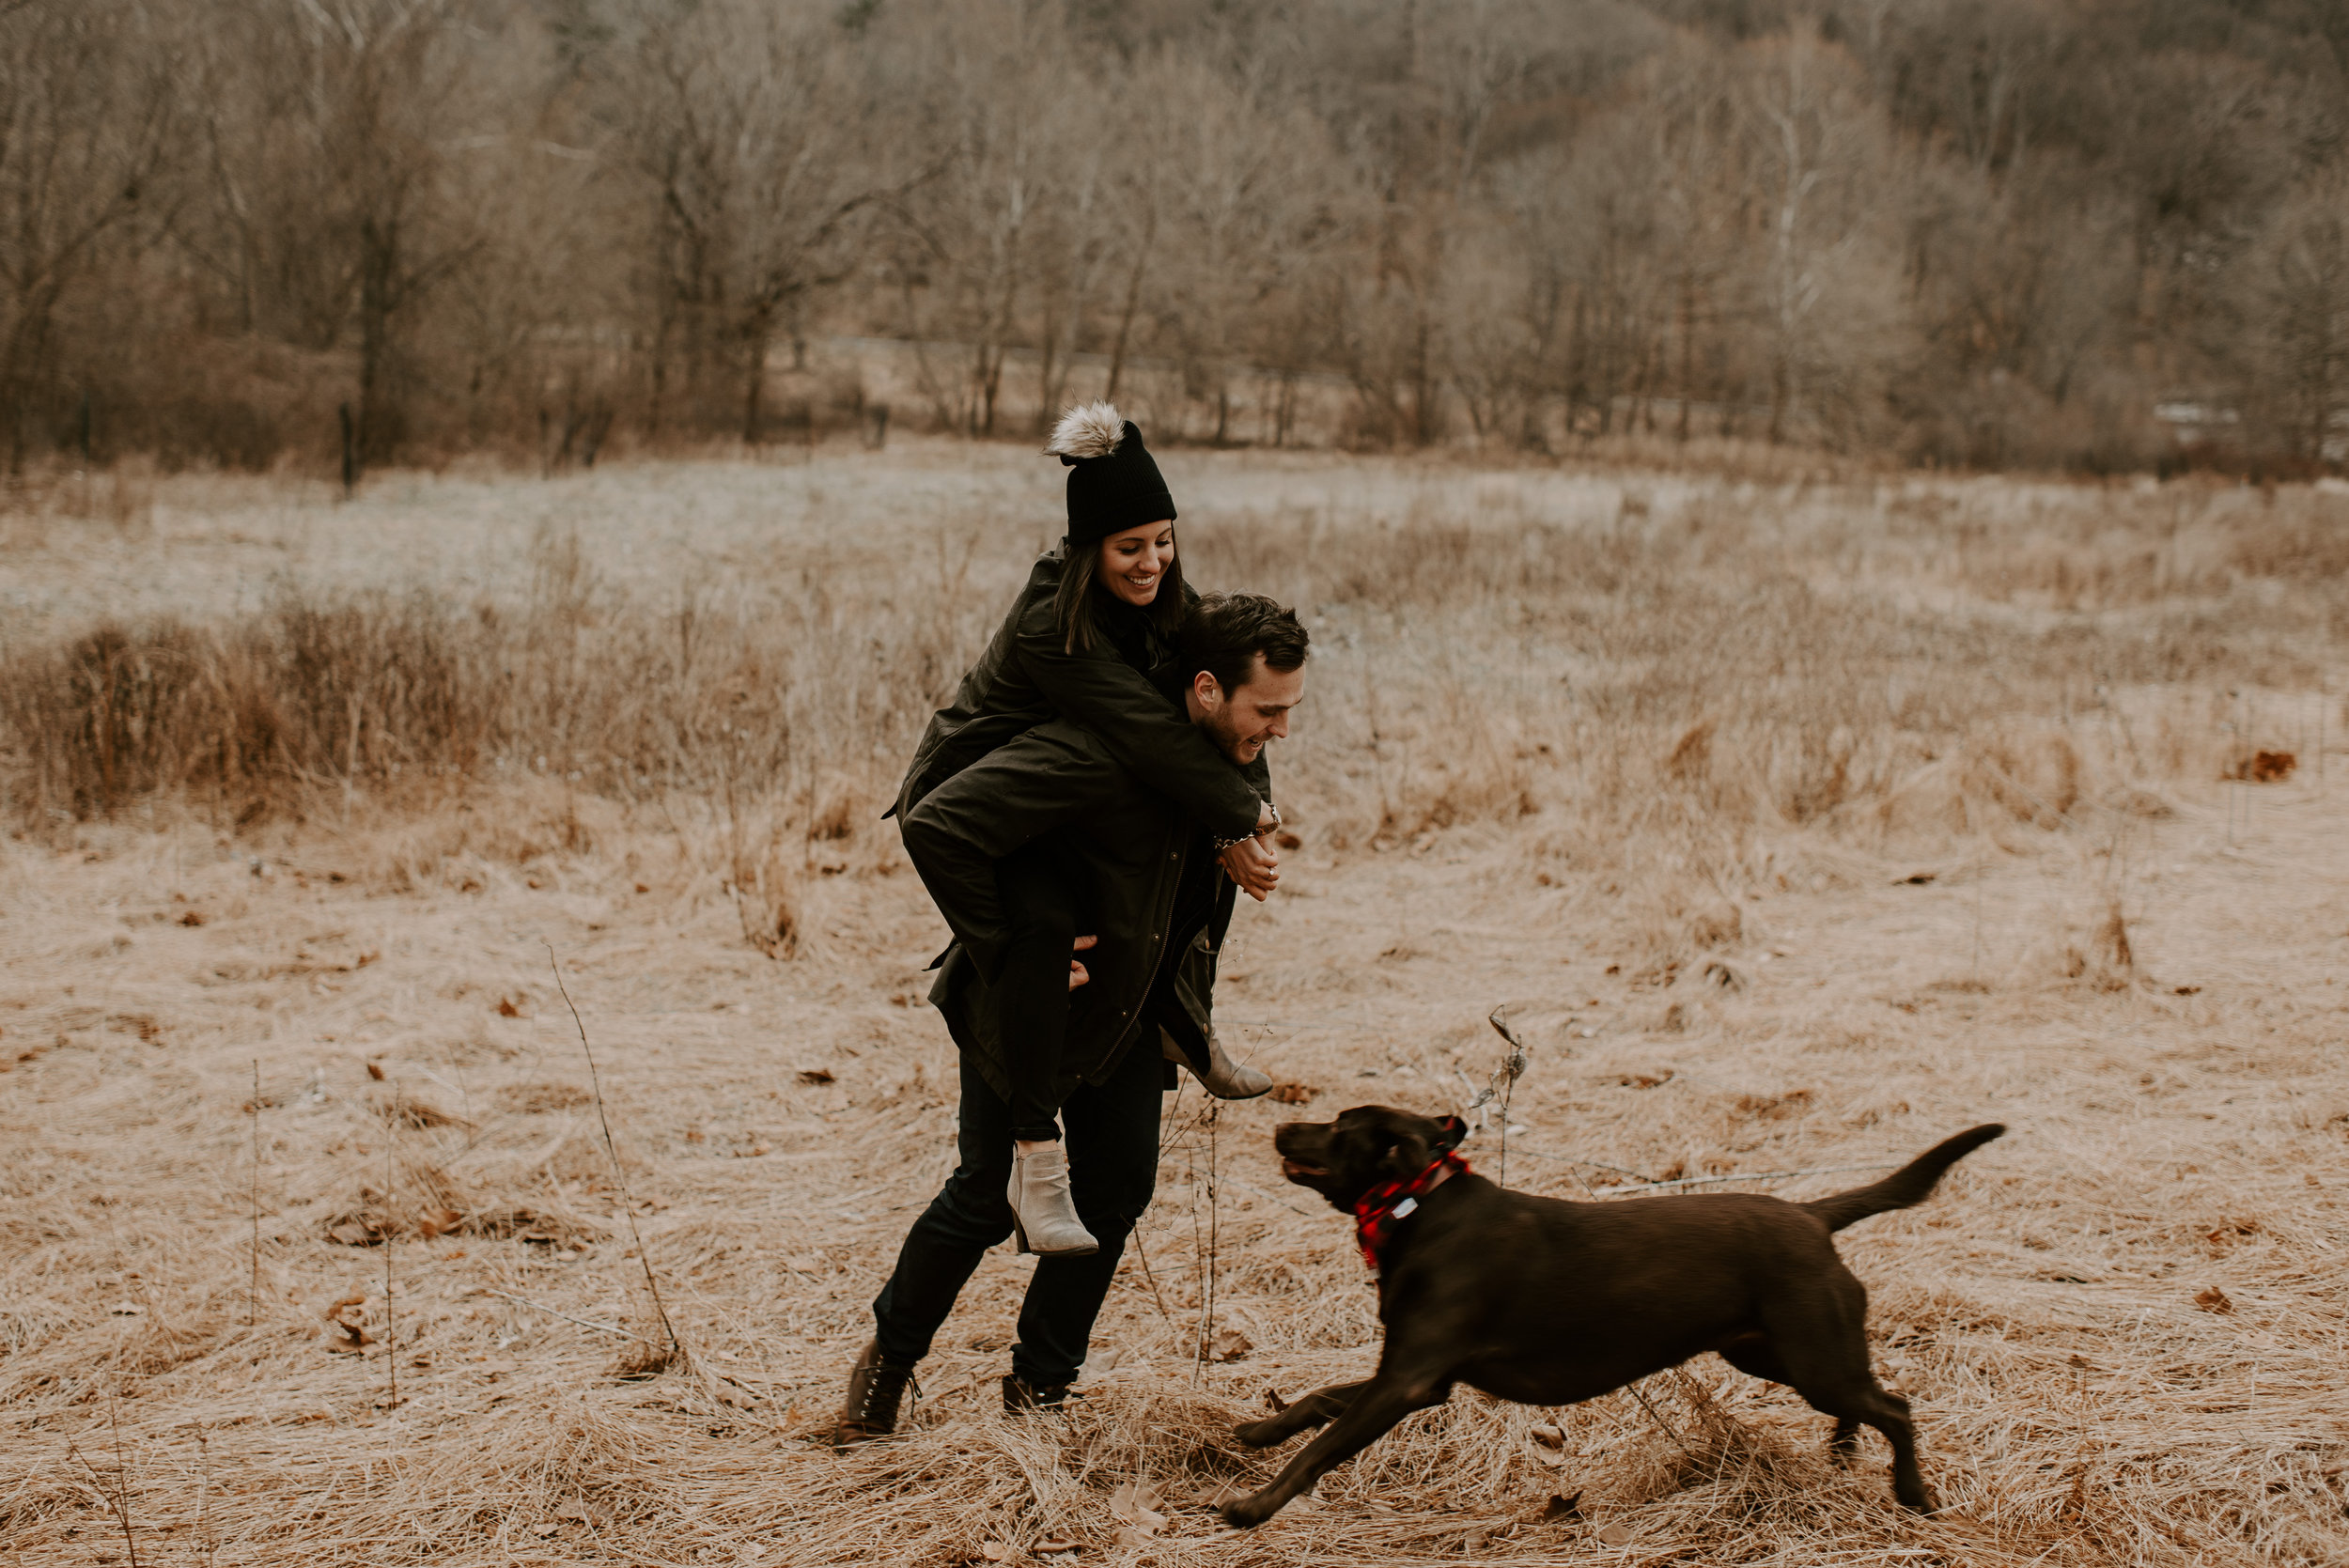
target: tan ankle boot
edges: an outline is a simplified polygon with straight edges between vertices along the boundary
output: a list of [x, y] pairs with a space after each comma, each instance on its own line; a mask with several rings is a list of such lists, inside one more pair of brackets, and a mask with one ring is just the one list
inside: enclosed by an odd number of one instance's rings
[[1208, 1036], [1210, 1057], [1207, 1071], [1202, 1075], [1190, 1059], [1177, 1045], [1169, 1032], [1160, 1029], [1162, 1057], [1190, 1069], [1210, 1094], [1220, 1099], [1237, 1100], [1257, 1097], [1270, 1091], [1272, 1079], [1261, 1071], [1234, 1062], [1223, 1050], [1218, 1038], [1211, 1030]]
[[1084, 1226], [1073, 1205], [1065, 1144], [1056, 1141], [1026, 1156], [1016, 1153], [1007, 1195], [1014, 1217], [1019, 1251], [1048, 1256], [1090, 1254], [1098, 1251], [1098, 1242]]

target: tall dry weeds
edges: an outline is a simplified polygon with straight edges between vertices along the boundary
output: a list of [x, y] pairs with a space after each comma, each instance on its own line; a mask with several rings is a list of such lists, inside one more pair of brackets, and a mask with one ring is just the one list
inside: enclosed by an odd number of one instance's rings
[[[1494, 494], [1425, 479], [1361, 512], [1291, 505], [1209, 518], [1185, 536], [1202, 581], [1255, 586], [1302, 606], [1318, 636], [1313, 694], [1281, 784], [1332, 847], [1406, 843], [1451, 826], [1546, 815], [1576, 824], [1564, 851], [1591, 855], [1657, 832], [1721, 863], [1754, 829], [1823, 823], [1886, 835], [2058, 827], [2177, 781], [2196, 784], [2283, 739], [2291, 701], [2259, 709], [2223, 691], [2310, 691], [2349, 610], [2349, 501], [2309, 490], [2263, 504], [2221, 489], [2075, 490], [2025, 508], [1985, 492], [1883, 484], [1828, 489], [1692, 482], [1607, 512], [1545, 506], [1531, 486]], [[728, 583], [617, 576], [570, 532], [541, 531], [521, 596], [288, 585], [258, 612], [211, 620], [111, 621], [7, 651], [0, 684], [7, 809], [29, 827], [182, 804], [230, 825], [348, 810], [354, 800], [437, 808], [467, 790], [543, 781], [619, 801], [695, 800], [720, 812], [747, 937], [765, 948], [793, 947], [792, 882], [878, 815], [920, 727], [974, 651], [1021, 563], [1014, 551], [973, 572], [974, 536], [940, 525], [932, 562], [866, 534], [827, 536]]]

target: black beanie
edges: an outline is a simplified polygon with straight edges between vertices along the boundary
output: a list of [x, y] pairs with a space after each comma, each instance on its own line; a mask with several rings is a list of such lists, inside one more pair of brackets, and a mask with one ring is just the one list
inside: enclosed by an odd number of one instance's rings
[[1068, 539], [1075, 544], [1091, 544], [1127, 529], [1172, 520], [1177, 515], [1171, 494], [1137, 427], [1105, 401], [1072, 408], [1062, 416], [1046, 449], [1070, 469], [1067, 485]]

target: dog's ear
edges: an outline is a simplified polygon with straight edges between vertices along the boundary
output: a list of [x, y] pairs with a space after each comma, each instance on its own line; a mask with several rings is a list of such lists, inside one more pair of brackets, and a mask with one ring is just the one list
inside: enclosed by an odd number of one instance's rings
[[1390, 1127], [1381, 1137], [1387, 1147], [1379, 1163], [1387, 1175], [1397, 1181], [1410, 1181], [1425, 1170], [1432, 1157], [1428, 1141], [1415, 1130]]
[[1447, 1115], [1438, 1119], [1438, 1125], [1442, 1129], [1434, 1145], [1437, 1151], [1448, 1151], [1456, 1147], [1467, 1136], [1469, 1127], [1463, 1119], [1455, 1115]]

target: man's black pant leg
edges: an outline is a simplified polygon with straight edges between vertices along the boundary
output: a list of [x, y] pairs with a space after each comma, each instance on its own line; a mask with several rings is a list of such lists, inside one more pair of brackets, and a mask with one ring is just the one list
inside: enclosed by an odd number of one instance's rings
[[[1102, 1250], [1090, 1257], [1038, 1258], [1023, 1306], [1012, 1370], [1036, 1387], [1065, 1383], [1076, 1376], [1126, 1240], [1154, 1192], [1161, 1088], [1158, 1053], [1131, 1048], [1111, 1081], [1097, 1088], [1083, 1084], [1063, 1108], [1075, 1205]], [[921, 1359], [987, 1250], [1009, 1236], [1013, 1224], [1006, 1196], [1012, 1156], [1010, 1110], [966, 1058], [962, 1063], [957, 1169], [910, 1231], [892, 1276], [874, 1304], [880, 1354], [900, 1364]]]
[[936, 1332], [988, 1250], [1012, 1234], [1013, 1218], [1006, 1196], [1013, 1157], [1010, 1110], [964, 1054], [961, 1059], [957, 1167], [909, 1232], [894, 1270], [875, 1303], [878, 1343], [882, 1357], [903, 1365], [926, 1356]]
[[[1132, 1046], [1112, 1077], [1099, 1087], [1081, 1084], [1062, 1109], [1074, 1203], [1080, 1217], [1100, 1245], [1090, 1256], [1039, 1258], [1022, 1306], [1011, 1370], [1034, 1387], [1056, 1386], [1074, 1380], [1086, 1357], [1091, 1333], [1129, 1235], [1154, 1195], [1162, 1089], [1159, 1053]], [[1155, 1042], [1157, 1030], [1146, 1026], [1143, 1032]]]

